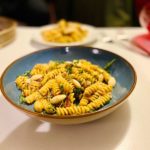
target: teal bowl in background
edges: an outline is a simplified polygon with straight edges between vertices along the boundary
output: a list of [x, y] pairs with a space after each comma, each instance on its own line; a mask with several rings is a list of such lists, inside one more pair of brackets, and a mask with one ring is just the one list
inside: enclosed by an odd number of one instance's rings
[[[11, 63], [5, 70], [2, 75], [0, 83], [1, 87], [2, 94], [3, 94], [6, 100], [18, 109], [32, 117], [58, 124], [76, 124], [83, 123], [95, 120], [107, 115], [113, 111], [121, 105], [127, 98], [132, 92], [136, 84], [137, 77], [134, 69], [132, 65], [126, 60], [122, 57], [114, 53], [101, 49], [89, 47], [75, 46], [68, 47], [61, 47], [49, 48], [44, 50], [40, 50], [27, 55], [20, 58]], [[17, 76], [22, 74], [28, 70], [30, 70], [35, 64], [40, 63], [46, 63], [51, 60], [55, 60], [64, 61], [74, 60], [75, 59], [85, 59], [103, 67], [105, 64], [113, 59], [117, 59], [116, 60], [110, 69], [110, 73], [116, 78], [117, 83], [113, 90], [112, 96], [112, 100], [106, 105], [95, 112], [78, 115], [70, 116], [59, 116], [47, 114], [43, 114], [35, 112], [33, 108], [33, 105], [29, 105], [21, 104], [19, 98], [20, 92], [17, 88], [15, 82], [14, 82]]]

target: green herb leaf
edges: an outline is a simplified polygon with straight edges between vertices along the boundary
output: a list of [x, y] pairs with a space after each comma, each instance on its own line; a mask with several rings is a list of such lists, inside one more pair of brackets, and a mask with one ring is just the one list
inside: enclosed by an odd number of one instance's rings
[[64, 91], [64, 87], [63, 84], [60, 84], [60, 89], [62, 93]]
[[68, 70], [66, 70], [68, 74], [71, 74], [72, 72], [72, 66], [68, 66], [66, 69]]
[[22, 94], [19, 96], [20, 102], [21, 104], [25, 102], [25, 98]]
[[80, 71], [79, 69], [79, 74], [83, 73], [83, 72], [82, 68]]
[[81, 94], [83, 90], [80, 88], [76, 88], [75, 87], [74, 92], [76, 95], [80, 95]]
[[73, 60], [74, 65], [75, 64], [79, 63], [79, 60]]
[[109, 69], [116, 60], [117, 59], [114, 59], [112, 60], [106, 64], [103, 68], [107, 71], [109, 70]]
[[29, 76], [31, 71], [32, 70], [30, 70], [26, 71], [23, 75], [25, 76]]

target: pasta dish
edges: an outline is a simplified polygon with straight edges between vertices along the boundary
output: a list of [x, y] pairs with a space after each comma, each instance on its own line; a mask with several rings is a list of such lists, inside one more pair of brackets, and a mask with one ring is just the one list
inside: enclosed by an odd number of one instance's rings
[[85, 39], [88, 33], [87, 30], [82, 28], [80, 23], [74, 22], [68, 22], [65, 20], [60, 20], [56, 25], [56, 26], [49, 29], [46, 29], [41, 32], [41, 35], [44, 40], [44, 41], [48, 42], [63, 43], [68, 43], [77, 42], [81, 41]]
[[83, 59], [68, 61], [50, 61], [44, 64], [37, 64], [29, 71], [21, 75], [16, 78], [15, 82], [18, 88], [21, 92], [20, 98], [22, 102], [29, 105], [33, 104], [35, 112], [52, 114], [61, 116], [70, 115], [78, 115], [88, 113], [97, 110], [102, 107], [106, 104], [109, 103], [112, 97], [112, 92], [114, 85], [115, 87], [116, 82], [115, 78], [103, 68], [88, 61]]

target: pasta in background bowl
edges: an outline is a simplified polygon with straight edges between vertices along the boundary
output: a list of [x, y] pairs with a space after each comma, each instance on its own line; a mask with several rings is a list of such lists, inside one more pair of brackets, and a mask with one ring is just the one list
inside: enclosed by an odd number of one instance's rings
[[[33, 117], [43, 120], [48, 121], [55, 123], [62, 124], [76, 124], [83, 123], [98, 119], [110, 113], [122, 104], [131, 93], [135, 87], [136, 81], [136, 74], [133, 68], [129, 62], [123, 58], [115, 54], [105, 50], [95, 48], [85, 47], [78, 47], [74, 46], [72, 47], [65, 47], [51, 48], [44, 50], [38, 51], [25, 56], [15, 61], [8, 66], [2, 75], [1, 82], [1, 89], [3, 94], [7, 100], [17, 108], [22, 111]], [[38, 91], [42, 95], [42, 99], [49, 98], [50, 104], [43, 106], [43, 103], [41, 103], [41, 99], [33, 103], [33, 101], [38, 99], [36, 94], [34, 100], [30, 97], [33, 94]], [[104, 70], [104, 67], [106, 64], [114, 59], [116, 60], [110, 68], [109, 73]], [[23, 90], [23, 96], [26, 98], [25, 103], [20, 103], [20, 97], [21, 91], [17, 89], [16, 84], [21, 89], [26, 89], [26, 90]], [[83, 91], [78, 95], [80, 97], [74, 96], [75, 92], [74, 91], [75, 89], [79, 89]], [[45, 69], [50, 62], [50, 73]], [[93, 68], [92, 76], [91, 78], [90, 74], [87, 75], [91, 68]], [[41, 67], [36, 67], [39, 65], [44, 65], [45, 68], [41, 69]], [[26, 88], [26, 83], [31, 86], [28, 88]], [[87, 90], [94, 84], [94, 88]], [[85, 73], [87, 78], [81, 75]], [[48, 87], [43, 88], [47, 83]], [[25, 81], [20, 84], [20, 80]], [[68, 104], [68, 100], [73, 103]], [[27, 70], [31, 70], [31, 72], [26, 72]], [[113, 79], [110, 83], [109, 79]], [[53, 85], [50, 89], [49, 85]], [[105, 97], [102, 102], [103, 95]], [[101, 86], [104, 87], [101, 91]], [[42, 102], [47, 102], [47, 99]], [[57, 59], [60, 62], [56, 62]], [[28, 102], [31, 105], [27, 105]], [[70, 70], [70, 65], [72, 67]], [[32, 86], [32, 82], [34, 83]], [[97, 88], [99, 89], [97, 92]]]
[[62, 20], [59, 21], [55, 26], [55, 27], [48, 29], [43, 30], [41, 33], [42, 38], [47, 42], [64, 43], [69, 43], [76, 42], [80, 41], [79, 42], [84, 40], [88, 34], [88, 31], [87, 30], [83, 28], [81, 24], [76, 22], [67, 22], [67, 21], [62, 19]]
[[47, 25], [40, 28], [39, 29], [33, 36], [33, 39], [34, 41], [46, 46], [72, 46], [85, 45], [90, 44], [96, 41], [98, 36], [96, 30], [94, 26], [88, 25], [76, 22], [73, 22], [64, 20], [60, 20], [58, 23], [54, 24]]

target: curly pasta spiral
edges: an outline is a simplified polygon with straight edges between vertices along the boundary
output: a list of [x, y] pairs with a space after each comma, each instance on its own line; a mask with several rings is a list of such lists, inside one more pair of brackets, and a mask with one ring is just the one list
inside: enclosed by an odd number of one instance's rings
[[94, 101], [88, 104], [87, 106], [90, 110], [94, 110], [97, 109], [102, 106], [110, 100], [112, 96], [110, 95], [112, 94], [108, 93], [105, 95], [100, 97]]
[[29, 104], [33, 103], [33, 102], [42, 98], [42, 97], [39, 92], [35, 92], [25, 98], [25, 102]]
[[73, 103], [75, 100], [74, 93], [70, 93], [68, 96], [68, 98], [72, 104], [73, 104]]
[[64, 93], [69, 94], [67, 93], [72, 93], [73, 91], [73, 85], [71, 84], [64, 78], [60, 75], [56, 77], [56, 81], [59, 85], [63, 85], [63, 89]]
[[100, 97], [102, 95], [98, 92], [96, 92], [91, 96], [89, 97], [89, 101], [94, 101]]
[[86, 106], [73, 106], [65, 108], [56, 108], [56, 111], [57, 115], [61, 116], [70, 115], [83, 114], [91, 111], [97, 109], [102, 106], [106, 103], [108, 102], [111, 97], [111, 94], [109, 93], [107, 94], [106, 95], [101, 97], [93, 102], [92, 102]]
[[39, 91], [44, 97], [52, 87], [52, 86], [55, 81], [52, 79], [53, 80], [49, 80]]
[[59, 68], [61, 69], [55, 69], [45, 75], [44, 78], [41, 83], [42, 83], [43, 86], [49, 79], [53, 79], [54, 78], [58, 75], [64, 72], [66, 70], [63, 68]]
[[19, 89], [25, 89], [27, 86], [27, 82], [26, 82], [28, 78], [25, 76], [18, 76], [16, 80], [15, 81]]
[[85, 97], [83, 97], [80, 101], [79, 105], [82, 106], [86, 106], [88, 103], [89, 102], [87, 98]]
[[56, 111], [57, 115], [62, 116], [68, 115], [83, 114], [87, 112], [89, 112], [89, 108], [86, 106], [70, 106], [72, 107], [62, 108], [58, 108], [60, 107], [56, 108]]
[[32, 75], [41, 74], [45, 75], [47, 73], [48, 69], [48, 65], [46, 64], [36, 64], [33, 68], [30, 73]]
[[55, 95], [59, 95], [61, 92], [59, 85], [55, 80], [52, 84], [52, 94]]
[[54, 113], [55, 112], [55, 108], [54, 107], [48, 100], [44, 99], [39, 99], [41, 100], [37, 100], [34, 104], [34, 107], [35, 111], [40, 112], [42, 112], [44, 110], [48, 113]]
[[93, 84], [85, 89], [84, 95], [86, 96], [90, 96], [91, 95], [97, 91], [101, 94], [103, 95], [108, 92], [112, 90], [112, 87], [107, 85], [108, 84], [102, 83], [96, 82], [98, 83]]

